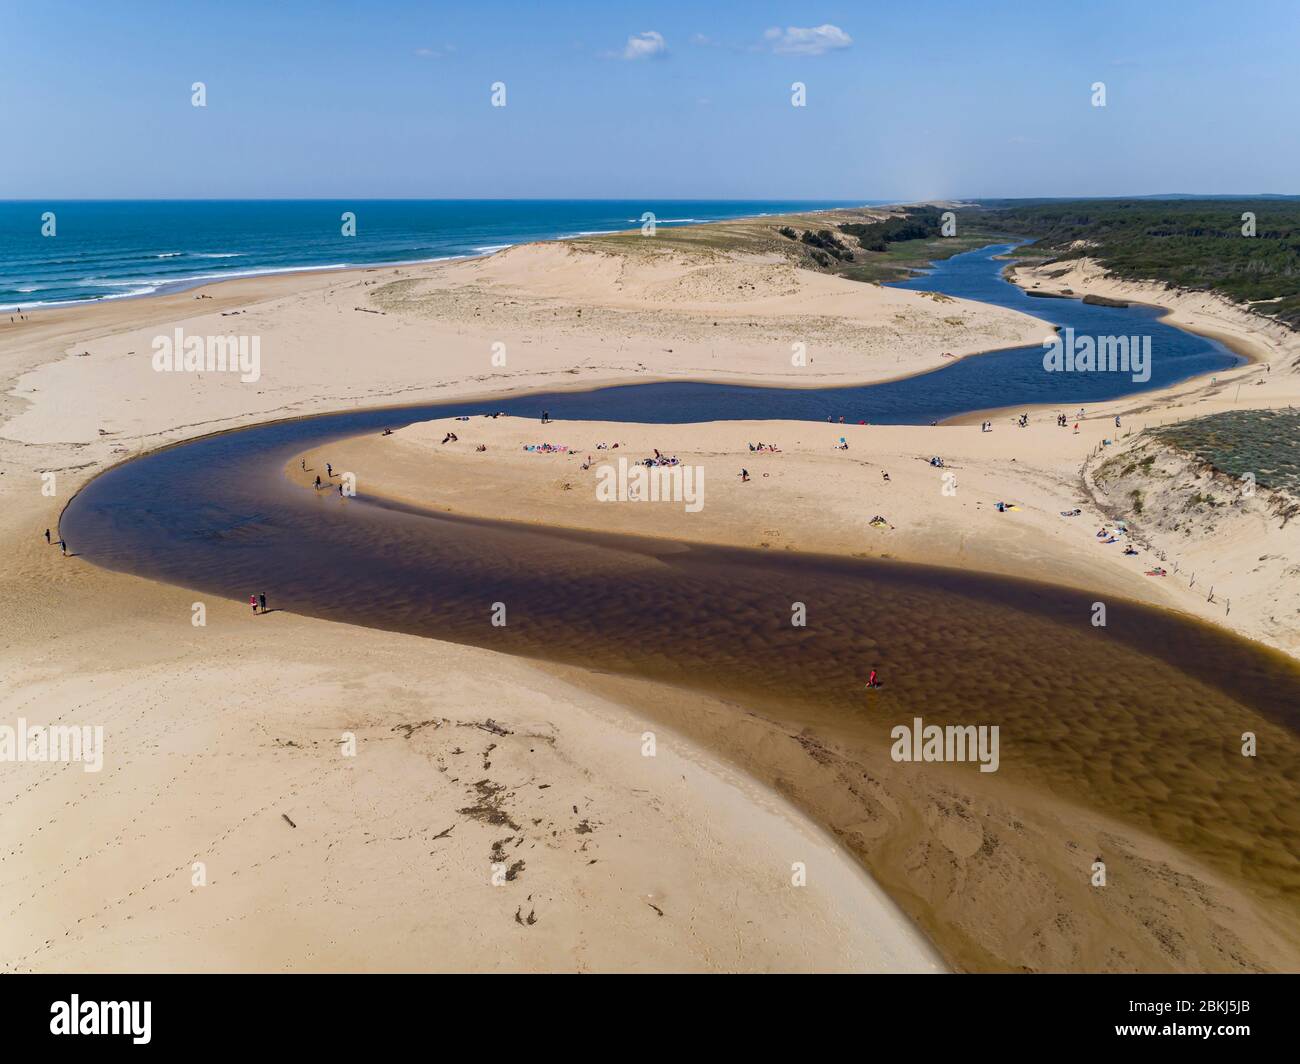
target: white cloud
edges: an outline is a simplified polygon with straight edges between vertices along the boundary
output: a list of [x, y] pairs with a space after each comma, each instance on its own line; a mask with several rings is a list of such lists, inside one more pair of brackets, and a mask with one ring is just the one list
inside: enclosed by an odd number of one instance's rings
[[423, 47], [415, 49], [414, 55], [423, 58], [444, 58], [451, 54], [455, 50], [454, 46], [447, 45], [433, 48]]
[[767, 30], [763, 38], [776, 54], [815, 56], [851, 46], [853, 39], [839, 27], [829, 24], [819, 26], [810, 28], [788, 27], [783, 30], [778, 27]]
[[666, 54], [666, 43], [664, 37], [658, 32], [652, 30], [629, 36], [622, 57], [629, 60], [652, 58]]

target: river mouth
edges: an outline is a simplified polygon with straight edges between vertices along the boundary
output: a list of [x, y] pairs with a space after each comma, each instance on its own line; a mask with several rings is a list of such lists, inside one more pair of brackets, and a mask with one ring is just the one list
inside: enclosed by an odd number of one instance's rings
[[[59, 526], [72, 551], [104, 567], [240, 600], [265, 591], [272, 609], [452, 641], [720, 695], [797, 730], [808, 729], [878, 758], [888, 755], [891, 729], [914, 722], [999, 728], [1000, 768], [987, 776], [966, 764], [972, 789], [995, 780], [1040, 789], [1131, 823], [1212, 864], [1261, 899], [1293, 905], [1300, 896], [1300, 821], [1293, 798], [1300, 769], [1300, 667], [1281, 654], [1172, 614], [1107, 597], [1107, 626], [1093, 627], [1093, 595], [1040, 583], [902, 563], [764, 552], [470, 519], [357, 499], [340, 500], [295, 488], [282, 473], [294, 456], [341, 438], [437, 417], [498, 411], [528, 416], [666, 423], [756, 417], [809, 417], [847, 399], [840, 389], [803, 392], [688, 384], [648, 384], [575, 392], [342, 413], [264, 425], [194, 440], [120, 465], [93, 480], [70, 503]], [[1242, 757], [1244, 731], [1255, 732], [1265, 756]], [[885, 685], [869, 692], [864, 683], [874, 667]], [[801, 605], [808, 623], [791, 623]]]

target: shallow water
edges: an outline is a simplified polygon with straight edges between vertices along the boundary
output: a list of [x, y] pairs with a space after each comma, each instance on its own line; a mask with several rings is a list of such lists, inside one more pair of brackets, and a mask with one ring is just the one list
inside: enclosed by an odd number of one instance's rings
[[[864, 745], [888, 744], [887, 729], [921, 715], [928, 723], [1000, 726], [1002, 778], [1026, 782], [1115, 815], [1203, 856], [1266, 895], [1300, 896], [1300, 816], [1294, 800], [1300, 776], [1300, 668], [1280, 654], [1164, 612], [1108, 598], [1107, 627], [1092, 627], [1094, 596], [1038, 583], [900, 563], [796, 555], [580, 533], [460, 518], [296, 488], [282, 474], [292, 456], [334, 439], [484, 407], [479, 402], [319, 416], [204, 438], [131, 461], [96, 478], [68, 505], [60, 527], [72, 550], [97, 564], [240, 600], [264, 590], [273, 608], [623, 673], [735, 697], [793, 724], [826, 729]], [[590, 419], [679, 422], [727, 417], [797, 417], [807, 401], [830, 402], [826, 394], [686, 385], [648, 385], [491, 401], [492, 409]], [[1258, 731], [1264, 756], [1244, 759], [1239, 750], [1242, 730]], [[886, 687], [866, 693], [863, 681], [874, 666]], [[807, 627], [791, 625], [793, 604], [806, 604]], [[505, 604], [506, 626], [492, 625], [495, 603]]]

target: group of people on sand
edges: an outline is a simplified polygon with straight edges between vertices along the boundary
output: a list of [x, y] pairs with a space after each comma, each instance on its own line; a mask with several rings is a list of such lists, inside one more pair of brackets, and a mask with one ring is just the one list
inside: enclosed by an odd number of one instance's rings
[[671, 456], [663, 455], [656, 447], [653, 457], [648, 457], [642, 460], [642, 464], [647, 467], [666, 467], [677, 466], [681, 464], [680, 459], [675, 456]]
[[992, 421], [982, 421], [981, 424], [981, 432], [989, 432], [993, 431], [993, 426]]
[[[65, 540], [61, 538], [56, 544], [60, 546], [63, 556], [68, 556], [68, 547]], [[52, 539], [51, 528], [46, 528], [44, 535], [47, 544], [53, 545], [54, 541]]]
[[523, 445], [523, 450], [531, 453], [560, 454], [569, 452], [570, 448], [566, 445], [555, 445], [548, 442], [530, 445]]
[[[1123, 522], [1117, 522], [1115, 528], [1111, 530], [1104, 526], [1099, 529], [1095, 537], [1102, 545], [1112, 544], [1118, 542], [1120, 538], [1128, 535], [1128, 530]], [[1138, 555], [1138, 551], [1131, 543], [1126, 543], [1123, 553], [1130, 556]]]
[[[319, 492], [324, 487], [328, 487], [328, 485], [323, 483], [321, 476], [318, 473], [315, 477], [314, 486], [315, 490]], [[332, 465], [333, 464], [326, 462], [327, 478], [332, 480], [334, 476]], [[337, 492], [340, 496], [344, 496], [344, 485], [340, 482], [337, 486]], [[307, 472], [305, 457], [301, 462], [302, 469]]]
[[250, 595], [249, 601], [253, 613], [256, 614], [260, 613], [265, 614], [267, 611], [267, 600], [264, 592], [256, 595]]
[[765, 444], [761, 442], [756, 445], [753, 443], [748, 443], [749, 451], [754, 452], [780, 453], [780, 449], [775, 443]]

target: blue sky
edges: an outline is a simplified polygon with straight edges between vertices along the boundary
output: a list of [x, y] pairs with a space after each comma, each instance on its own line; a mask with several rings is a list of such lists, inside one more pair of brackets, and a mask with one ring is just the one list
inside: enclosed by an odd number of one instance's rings
[[[422, 197], [911, 199], [927, 197], [1299, 192], [1300, 3], [1179, 0], [797, 3], [465, 2], [162, 2], [78, 3], [45, 1], [6, 5], [0, 48], [0, 198]], [[208, 107], [191, 107], [190, 85], [207, 84]], [[490, 85], [505, 82], [507, 107], [490, 106]], [[807, 107], [790, 106], [794, 81], [807, 85]], [[1107, 107], [1091, 106], [1091, 84], [1106, 83]]]

